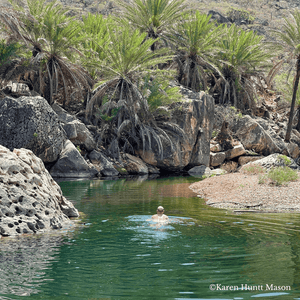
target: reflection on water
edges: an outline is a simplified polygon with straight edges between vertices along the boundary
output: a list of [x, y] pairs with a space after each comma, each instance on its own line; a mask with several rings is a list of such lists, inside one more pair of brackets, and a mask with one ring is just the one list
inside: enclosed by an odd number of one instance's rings
[[[183, 178], [163, 178], [156, 180], [124, 180], [102, 180], [67, 182], [60, 183], [64, 194], [75, 203], [76, 207], [86, 215], [85, 225], [70, 236], [52, 237], [42, 236], [35, 238], [20, 240], [11, 243], [0, 241], [0, 299], [42, 299], [46, 300], [85, 299], [137, 300], [150, 299], [223, 299], [300, 299], [300, 219], [298, 214], [235, 214], [207, 206], [186, 188], [195, 178]], [[163, 205], [171, 221], [165, 224], [151, 221], [151, 216], [159, 205]], [[239, 286], [237, 290], [212, 290], [209, 286], [219, 284], [226, 286]], [[266, 284], [276, 286], [289, 286], [292, 290], [266, 290]], [[261, 290], [239, 288], [246, 284], [248, 286], [264, 286]]]
[[[63, 237], [55, 237], [39, 235], [38, 237], [32, 237], [6, 240], [1, 242], [0, 261], [0, 295], [9, 295], [26, 296], [39, 293], [43, 290], [39, 287], [48, 280], [55, 280], [46, 275], [45, 271], [53, 262], [59, 251], [59, 247], [62, 242]], [[1, 299], [8, 299], [10, 298], [4, 297]]]

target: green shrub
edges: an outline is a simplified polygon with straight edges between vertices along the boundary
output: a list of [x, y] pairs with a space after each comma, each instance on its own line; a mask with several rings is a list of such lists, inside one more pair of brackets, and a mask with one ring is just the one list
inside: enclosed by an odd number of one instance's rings
[[160, 78], [156, 78], [150, 79], [150, 75], [147, 75], [144, 79], [144, 81], [142, 87], [142, 92], [145, 97], [146, 97], [151, 111], [155, 110], [157, 107], [179, 101], [183, 98], [179, 91], [179, 87], [171, 87], [169, 86], [169, 82], [168, 80], [164, 80]]
[[265, 184], [266, 183], [268, 178], [267, 174], [260, 174], [258, 180], [259, 178], [258, 183], [261, 184]]
[[283, 162], [285, 166], [289, 166], [291, 164], [291, 160], [286, 156], [284, 155], [278, 155], [277, 161], [278, 160], [279, 162]]
[[213, 138], [217, 136], [218, 135], [218, 131], [216, 130], [215, 129], [212, 133], [211, 139], [212, 138]]
[[268, 174], [268, 178], [271, 179], [274, 184], [280, 186], [278, 185], [286, 184], [291, 181], [294, 181], [298, 179], [298, 175], [297, 171], [293, 170], [290, 168], [286, 166], [284, 167], [276, 167], [270, 170]]

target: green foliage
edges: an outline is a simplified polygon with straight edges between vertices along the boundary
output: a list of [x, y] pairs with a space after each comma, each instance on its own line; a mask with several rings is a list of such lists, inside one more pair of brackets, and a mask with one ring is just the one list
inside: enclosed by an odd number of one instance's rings
[[279, 39], [279, 42], [276, 43], [276, 48], [281, 51], [288, 52], [293, 55], [289, 58], [294, 58], [298, 55], [300, 54], [300, 46], [299, 48], [300, 42], [300, 13], [299, 9], [295, 9], [292, 14], [290, 18], [285, 18], [284, 21], [285, 21], [281, 30], [273, 30], [273, 35]]
[[20, 44], [16, 42], [12, 43], [8, 43], [3, 39], [1, 40], [0, 41], [0, 66], [10, 61], [14, 58], [17, 57], [19, 49], [20, 49]]
[[103, 82], [99, 82], [99, 86], [94, 96], [89, 103], [87, 107], [87, 116], [92, 115], [93, 111], [97, 105], [97, 101], [103, 97], [107, 89], [112, 86], [118, 87], [112, 95], [112, 97], [119, 95], [119, 99], [132, 102], [128, 110], [135, 110], [132, 101], [137, 102], [143, 101], [142, 91], [139, 87], [142, 80], [147, 76], [154, 76], [159, 73], [164, 73], [155, 66], [160, 63], [164, 63], [173, 57], [166, 55], [167, 49], [159, 49], [154, 53], [148, 50], [153, 43], [153, 39], [149, 39], [145, 40], [146, 33], [140, 34], [136, 29], [133, 33], [128, 27], [123, 29], [123, 32], [115, 32], [112, 27], [108, 30], [110, 43], [107, 48], [99, 47], [104, 52], [105, 60], [101, 61], [96, 55], [90, 59], [88, 63], [90, 67], [101, 70]]
[[292, 169], [286, 166], [284, 167], [276, 167], [270, 170], [268, 174], [268, 178], [272, 180], [272, 181], [275, 185], [279, 185], [288, 184], [288, 182], [297, 180], [298, 178], [298, 174], [296, 170], [292, 170]]
[[106, 121], [107, 122], [111, 122], [117, 115], [120, 109], [121, 108], [113, 108], [110, 113], [111, 114], [104, 114], [100, 112], [100, 114], [99, 114], [102, 120]]
[[[254, 98], [255, 94], [255, 90], [253, 86], [260, 86], [260, 79], [263, 75], [265, 68], [269, 66], [270, 62], [271, 53], [265, 49], [262, 41], [263, 37], [258, 35], [252, 31], [244, 31], [233, 24], [228, 28], [223, 26], [224, 33], [220, 39], [218, 56], [220, 68], [229, 85], [225, 84], [222, 84], [222, 90], [223, 98], [220, 103], [232, 102], [233, 106], [241, 109], [252, 108], [255, 104]], [[245, 104], [243, 98], [247, 98], [247, 104]], [[252, 79], [256, 77], [256, 81]]]
[[287, 156], [283, 155], [278, 155], [277, 161], [278, 160], [279, 162], [283, 162], [285, 166], [287, 166], [291, 165], [291, 161]]
[[207, 90], [207, 71], [218, 73], [222, 78], [222, 75], [214, 65], [217, 48], [215, 46], [216, 42], [222, 35], [221, 26], [216, 26], [215, 22], [210, 22], [211, 15], [200, 14], [197, 10], [194, 15], [188, 14], [183, 15], [182, 19], [177, 25], [175, 37], [175, 41], [178, 46], [179, 53], [176, 58], [176, 62], [178, 63], [179, 75], [179, 81], [186, 86], [191, 88], [196, 91]]
[[[258, 35], [252, 31], [244, 31], [233, 24], [228, 28], [224, 27], [225, 34], [221, 40], [219, 45], [220, 49], [219, 55], [222, 62], [229, 67], [231, 67], [234, 72], [240, 73], [239, 69], [242, 69], [243, 74], [247, 73], [252, 74], [255, 69], [259, 69], [264, 67], [269, 66], [268, 60], [271, 56], [264, 48], [262, 41], [263, 37]], [[234, 82], [237, 86], [242, 83], [236, 78], [234, 78]]]
[[89, 13], [87, 17], [83, 16], [83, 21], [81, 24], [81, 44], [83, 48], [83, 54], [85, 55], [80, 57], [82, 62], [88, 69], [93, 78], [95, 79], [99, 76], [100, 72], [97, 73], [95, 68], [91, 68], [88, 63], [90, 59], [97, 59], [99, 62], [99, 66], [102, 61], [106, 58], [107, 49], [109, 44], [109, 38], [108, 27], [114, 25], [111, 16], [106, 19], [100, 14], [93, 15]]
[[76, 149], [77, 149], [80, 154], [81, 152], [80, 146], [77, 146]]
[[36, 139], [38, 137], [38, 133], [35, 132], [33, 135]]
[[[296, 101], [298, 85], [299, 83], [300, 61], [300, 11], [297, 9], [295, 9], [290, 18], [285, 20], [282, 30], [274, 30], [274, 34], [279, 38], [279, 42], [277, 42], [277, 48], [282, 51], [288, 54], [288, 61], [293, 62], [296, 69], [296, 75], [294, 79], [293, 88], [293, 94], [292, 98], [288, 124], [285, 138], [285, 142], [289, 142], [290, 140], [292, 128], [292, 124], [294, 116], [294, 110]], [[297, 129], [300, 130], [300, 117], [297, 125]], [[296, 63], [291, 60], [296, 58]]]
[[[89, 90], [92, 83], [91, 79], [85, 71], [78, 65], [73, 64], [77, 59], [79, 54], [76, 48], [79, 44], [79, 33], [80, 31], [79, 22], [67, 15], [68, 10], [56, 1], [27, 0], [21, 1], [11, 0], [11, 3], [20, 16], [18, 20], [12, 15], [5, 14], [0, 12], [0, 18], [3, 23], [2, 25], [8, 30], [10, 37], [18, 40], [32, 50], [31, 64], [35, 66], [39, 66], [39, 80], [35, 79], [33, 84], [38, 84], [37, 91], [43, 95], [51, 105], [54, 101], [54, 96], [58, 93], [59, 83], [63, 86], [64, 99], [63, 104], [64, 106], [70, 92], [74, 93], [74, 87], [77, 87], [78, 92], [84, 98], [82, 91], [84, 89]], [[28, 8], [25, 13], [24, 7]]]
[[215, 129], [212, 133], [212, 138], [216, 137], [218, 135], [218, 131], [216, 130]]
[[179, 91], [179, 87], [170, 87], [169, 84], [168, 80], [164, 80], [159, 78], [153, 78], [151, 81], [149, 75], [147, 75], [144, 79], [144, 81], [142, 87], [142, 93], [146, 98], [148, 102], [151, 111], [155, 110], [158, 107], [164, 105], [169, 104], [173, 102], [180, 101], [181, 97], [182, 97]]
[[[146, 33], [148, 38], [152, 38], [155, 39], [159, 37], [166, 42], [168, 41], [172, 27], [177, 21], [180, 17], [182, 12], [183, 12], [187, 6], [183, 4], [185, 0], [133, 0], [129, 2], [123, 1], [119, 1], [118, 4], [124, 8], [124, 14], [125, 24], [128, 24], [128, 20], [134, 29], [138, 29], [142, 33]], [[155, 45], [156, 41], [155, 40], [151, 46], [152, 50], [155, 50]]]

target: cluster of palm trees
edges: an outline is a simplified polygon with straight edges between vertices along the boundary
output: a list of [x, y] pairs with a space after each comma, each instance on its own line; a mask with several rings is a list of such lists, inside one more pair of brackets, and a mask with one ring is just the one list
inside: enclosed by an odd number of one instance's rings
[[[50, 105], [59, 100], [65, 108], [72, 97], [84, 101], [86, 121], [103, 128], [102, 142], [105, 146], [113, 145], [124, 150], [133, 152], [136, 146], [146, 149], [156, 147], [161, 154], [163, 138], [172, 146], [170, 135], [180, 133], [180, 128], [174, 124], [163, 124], [156, 121], [152, 113], [156, 106], [163, 104], [162, 99], [171, 101], [176, 91], [165, 87], [166, 80], [176, 79], [183, 85], [195, 91], [203, 90], [214, 95], [217, 103], [223, 104], [230, 103], [241, 110], [252, 109], [255, 105], [256, 90], [262, 88], [261, 81], [270, 66], [271, 59], [275, 52], [266, 47], [261, 36], [256, 35], [253, 31], [245, 31], [235, 26], [218, 25], [208, 16], [199, 12], [193, 13], [187, 10], [184, 0], [134, 0], [117, 2], [124, 9], [119, 16], [86, 15], [81, 18], [71, 17], [67, 9], [56, 1], [34, 0], [9, 0], [14, 8], [0, 11], [0, 24], [6, 35], [6, 39], [0, 41], [0, 85], [11, 79], [25, 82], [34, 90], [43, 95]], [[287, 22], [284, 32], [279, 35], [281, 41], [291, 47], [291, 53], [296, 54], [298, 71], [295, 82], [296, 88], [300, 77], [300, 26], [298, 21], [300, 14], [296, 11], [294, 15], [295, 24], [291, 21]]]

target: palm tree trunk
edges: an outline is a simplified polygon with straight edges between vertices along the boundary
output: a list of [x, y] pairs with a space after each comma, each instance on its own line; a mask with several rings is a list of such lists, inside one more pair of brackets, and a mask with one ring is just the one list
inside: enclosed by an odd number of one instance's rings
[[300, 107], [299, 105], [297, 109], [298, 111], [298, 122], [296, 128], [296, 130], [300, 132]]
[[296, 68], [296, 73], [294, 83], [293, 93], [291, 106], [289, 118], [286, 135], [285, 138], [285, 142], [289, 142], [290, 140], [291, 133], [292, 129], [292, 124], [294, 113], [295, 104], [296, 96], [298, 88], [299, 81], [300, 75], [300, 56], [297, 57]]

